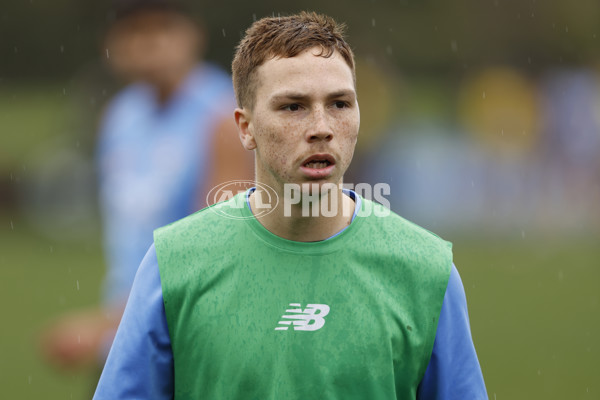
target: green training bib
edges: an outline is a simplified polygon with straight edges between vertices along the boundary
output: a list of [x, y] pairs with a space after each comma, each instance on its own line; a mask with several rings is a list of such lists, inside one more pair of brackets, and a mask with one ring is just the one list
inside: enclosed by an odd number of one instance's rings
[[413, 399], [430, 359], [440, 312], [452, 264], [451, 244], [392, 213], [381, 218], [373, 211], [383, 211], [382, 206], [364, 199], [360, 215], [338, 236], [322, 242], [294, 242], [273, 235], [254, 218], [245, 203], [245, 193], [155, 231], [155, 238], [164, 302], [174, 359], [175, 399], [278, 399]]

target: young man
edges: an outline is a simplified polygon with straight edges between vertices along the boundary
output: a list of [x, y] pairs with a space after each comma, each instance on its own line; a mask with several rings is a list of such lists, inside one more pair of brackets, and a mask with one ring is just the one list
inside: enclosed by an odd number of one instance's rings
[[[255, 151], [257, 187], [155, 232], [155, 242], [142, 263], [123, 318], [96, 393], [96, 399], [152, 398], [265, 399], [487, 399], [487, 395], [470, 334], [463, 287], [453, 265], [450, 244], [352, 192], [341, 189], [343, 175], [351, 160], [358, 133], [360, 119], [355, 87], [353, 54], [342, 36], [341, 27], [328, 17], [306, 12], [288, 17], [260, 19], [251, 26], [238, 47], [233, 64], [234, 86], [238, 102], [235, 118], [244, 148]], [[301, 198], [309, 199], [320, 207], [307, 215]]]

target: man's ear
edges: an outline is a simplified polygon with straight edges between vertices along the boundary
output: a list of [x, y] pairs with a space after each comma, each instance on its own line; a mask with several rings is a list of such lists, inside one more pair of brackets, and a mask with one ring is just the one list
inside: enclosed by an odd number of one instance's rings
[[255, 139], [253, 134], [252, 121], [251, 123], [252, 114], [249, 109], [243, 108], [236, 108], [234, 112], [234, 116], [236, 124], [238, 129], [238, 133], [243, 146], [247, 150], [253, 150], [256, 148], [256, 144]]

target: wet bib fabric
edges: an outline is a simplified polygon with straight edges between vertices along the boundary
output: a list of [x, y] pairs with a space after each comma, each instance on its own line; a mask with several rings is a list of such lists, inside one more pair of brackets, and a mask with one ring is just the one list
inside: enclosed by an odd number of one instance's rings
[[392, 213], [382, 217], [383, 206], [363, 199], [361, 212], [346, 230], [334, 238], [319, 242], [294, 242], [275, 236], [264, 228], [245, 205], [245, 194], [239, 195], [154, 232], [165, 308], [174, 359], [175, 399], [413, 399], [430, 359], [440, 312], [452, 264], [451, 244]]

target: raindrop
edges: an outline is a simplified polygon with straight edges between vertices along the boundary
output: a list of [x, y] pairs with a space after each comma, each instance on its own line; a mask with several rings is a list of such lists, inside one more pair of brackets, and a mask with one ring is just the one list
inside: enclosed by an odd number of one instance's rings
[[78, 344], [82, 343], [81, 342], [81, 335], [78, 335]]
[[14, 229], [13, 221], [11, 219], [10, 222], [11, 230], [15, 230]]
[[569, 31], [568, 26], [565, 26], [565, 32], [568, 33]]
[[53, 253], [53, 246], [49, 246], [50, 253]]
[[63, 95], [66, 95], [66, 90], [67, 89], [63, 88]]
[[376, 23], [375, 18], [372, 18], [371, 23], [372, 21], [372, 26], [375, 27], [376, 25]]
[[60, 52], [63, 53], [64, 53], [64, 45], [60, 45]]
[[392, 47], [388, 45], [386, 48], [386, 51], [388, 55], [392, 55]]
[[541, 370], [538, 370], [537, 372], [538, 376], [541, 376]]
[[254, 13], [252, 14], [253, 22], [256, 22], [257, 18], [256, 14]]
[[77, 291], [81, 290], [80, 289], [79, 280], [76, 280], [76, 283]]
[[223, 37], [226, 37], [226, 32], [224, 28], [222, 30]]
[[30, 374], [28, 377], [28, 384], [31, 384], [32, 382], [32, 377]]
[[523, 230], [522, 229], [521, 234], [521, 235], [524, 240], [525, 236], [525, 231]]
[[106, 50], [106, 57], [108, 60], [109, 56], [109, 52], [108, 48], [104, 49]]
[[532, 60], [531, 61], [531, 57], [528, 57], [528, 63], [531, 64]]
[[486, 94], [485, 91], [483, 91], [482, 96], [483, 100], [484, 99], [486, 98]]
[[473, 180], [471, 180], [471, 187], [473, 187], [474, 189], [475, 184]]
[[17, 53], [18, 53], [18, 49], [15, 45], [14, 47], [14, 52]]

